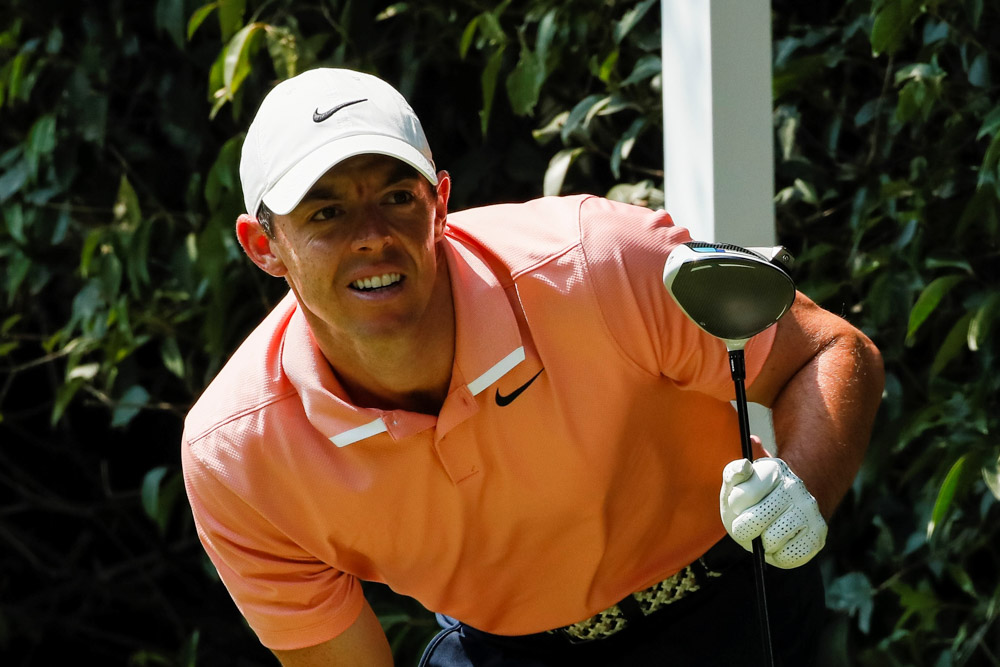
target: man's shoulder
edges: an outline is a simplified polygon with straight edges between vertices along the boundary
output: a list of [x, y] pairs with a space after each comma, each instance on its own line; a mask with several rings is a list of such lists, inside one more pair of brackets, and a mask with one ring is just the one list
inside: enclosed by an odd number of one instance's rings
[[592, 195], [574, 195], [557, 197], [545, 197], [521, 203], [494, 204], [465, 210], [449, 215], [449, 235], [484, 249], [508, 266], [512, 276], [531, 269], [574, 248], [580, 248], [590, 261], [608, 259], [615, 263], [621, 259], [620, 254], [651, 249], [660, 254], [663, 250], [664, 234], [674, 243], [680, 231], [667, 213]]
[[468, 209], [448, 214], [448, 232], [453, 236], [487, 248], [500, 257], [516, 257], [525, 254], [535, 258], [556, 254], [579, 242], [580, 235], [579, 219], [581, 206], [590, 196], [574, 196], [570, 197], [545, 197], [519, 203], [500, 203]]
[[185, 421], [185, 438], [189, 443], [256, 413], [294, 393], [294, 389], [282, 370], [281, 355], [281, 340], [283, 332], [296, 307], [294, 298], [290, 295], [278, 304], [245, 339], [201, 394], [187, 414]]

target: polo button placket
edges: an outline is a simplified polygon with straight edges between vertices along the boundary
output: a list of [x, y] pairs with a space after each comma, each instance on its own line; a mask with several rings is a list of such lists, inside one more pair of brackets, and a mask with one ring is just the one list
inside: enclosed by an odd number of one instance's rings
[[438, 458], [452, 482], [456, 484], [478, 472], [481, 467], [479, 453], [472, 441], [459, 437], [447, 437], [460, 425], [478, 412], [479, 408], [477, 401], [465, 385], [453, 391], [447, 398], [440, 412], [434, 439], [434, 447]]

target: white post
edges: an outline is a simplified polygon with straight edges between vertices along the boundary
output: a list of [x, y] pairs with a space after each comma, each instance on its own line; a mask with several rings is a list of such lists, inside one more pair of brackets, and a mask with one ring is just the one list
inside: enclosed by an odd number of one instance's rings
[[[662, 30], [665, 207], [677, 224], [688, 228], [696, 240], [751, 246], [767, 246], [775, 244], [771, 60], [771, 0], [661, 0]], [[774, 440], [769, 411], [761, 405], [749, 405], [751, 428], [773, 452]]]
[[741, 245], [770, 245], [774, 243], [773, 167], [770, 0], [661, 0], [662, 34], [665, 184], [666, 207], [677, 224], [690, 228], [696, 240], [726, 242]]

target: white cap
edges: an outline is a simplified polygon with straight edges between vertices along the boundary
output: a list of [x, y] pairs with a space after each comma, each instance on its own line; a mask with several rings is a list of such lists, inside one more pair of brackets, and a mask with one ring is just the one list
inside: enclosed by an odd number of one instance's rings
[[338, 163], [353, 156], [374, 153], [394, 157], [410, 165], [436, 186], [437, 176], [431, 152], [420, 122], [408, 103], [392, 86], [374, 76], [346, 69], [321, 68], [308, 71], [280, 83], [265, 97], [247, 133], [241, 154], [240, 175], [247, 213], [256, 215], [262, 201], [277, 214], [289, 214], [319, 178]]

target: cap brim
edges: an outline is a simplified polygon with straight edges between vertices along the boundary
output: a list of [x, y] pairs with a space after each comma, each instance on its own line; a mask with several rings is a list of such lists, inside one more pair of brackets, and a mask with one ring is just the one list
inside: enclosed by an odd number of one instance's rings
[[262, 200], [270, 210], [279, 215], [288, 214], [295, 208], [313, 185], [330, 169], [346, 159], [362, 154], [382, 154], [398, 159], [410, 165], [436, 186], [438, 181], [434, 165], [419, 151], [409, 144], [393, 137], [378, 135], [357, 135], [343, 138], [323, 145], [301, 160], [280, 178], [264, 195]]

